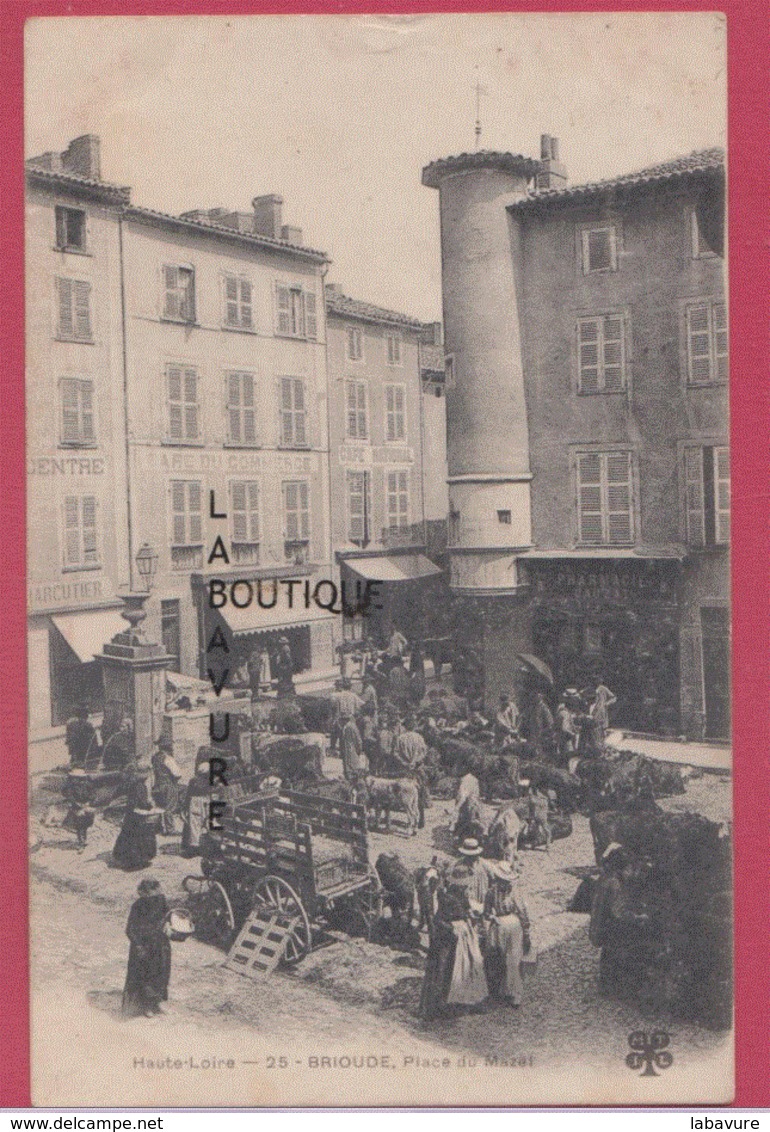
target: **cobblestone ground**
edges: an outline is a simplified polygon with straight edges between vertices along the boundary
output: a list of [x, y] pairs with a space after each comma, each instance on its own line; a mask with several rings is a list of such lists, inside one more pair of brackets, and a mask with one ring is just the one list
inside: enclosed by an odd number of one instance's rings
[[[503, 1058], [522, 1053], [542, 1064], [588, 1059], [598, 1069], [623, 1062], [629, 1032], [649, 1024], [670, 1029], [680, 1062], [709, 1056], [724, 1042], [724, 1035], [664, 1018], [642, 1019], [635, 1007], [604, 999], [597, 992], [598, 954], [587, 939], [587, 917], [564, 910], [581, 879], [595, 864], [587, 819], [576, 814], [572, 837], [554, 843], [550, 852], [523, 853], [522, 889], [528, 904], [539, 962], [527, 982], [525, 1002], [517, 1012], [497, 1005], [480, 1014], [465, 1014], [423, 1030], [416, 1016], [424, 959], [421, 951], [405, 953], [343, 935], [315, 951], [294, 968], [258, 983], [222, 968], [222, 953], [193, 940], [173, 945], [173, 969], [168, 1019], [121, 1022], [119, 1012], [127, 949], [124, 922], [141, 874], [127, 874], [109, 867], [110, 852], [119, 826], [99, 815], [84, 853], [78, 853], [68, 831], [41, 822], [54, 796], [46, 796], [43, 777], [35, 785], [31, 833], [33, 976], [39, 1002], [67, 1002], [74, 1017], [87, 1013], [89, 1027], [113, 1026], [111, 1041], [119, 1041], [118, 1026], [173, 1026], [177, 1034], [189, 1024], [216, 1040], [247, 1030], [275, 1038], [276, 1048], [291, 1048], [293, 1042], [350, 1045], [352, 1035], [390, 1048]], [[372, 833], [370, 848], [372, 861], [385, 848], [398, 852], [410, 867], [428, 863], [434, 854], [446, 857], [449, 802], [433, 801], [425, 829], [407, 839], [396, 826], [391, 834]], [[666, 809], [693, 809], [715, 820], [729, 819], [730, 785], [728, 777], [708, 774], [689, 780], [687, 794], [664, 802]], [[181, 879], [199, 866], [178, 856], [179, 838], [159, 838], [160, 851], [151, 869], [170, 899], [181, 897]]]

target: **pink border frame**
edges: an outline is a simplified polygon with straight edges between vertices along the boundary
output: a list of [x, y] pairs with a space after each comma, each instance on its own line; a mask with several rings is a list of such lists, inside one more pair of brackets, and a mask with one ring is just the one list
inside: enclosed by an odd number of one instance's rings
[[[768, 711], [770, 623], [768, 433], [768, 340], [765, 295], [770, 291], [768, 203], [768, 24], [762, 0], [727, 0], [718, 6], [728, 20], [730, 277], [733, 491], [733, 665], [735, 784], [736, 1025], [737, 1031], [736, 1107], [770, 1106], [770, 1046], [768, 1020], [770, 997], [770, 851], [770, 715]], [[30, 1106], [28, 997], [26, 703], [23, 219], [23, 33], [26, 18], [50, 15], [236, 14], [366, 12], [711, 10], [708, 5], [687, 0], [482, 0], [289, 0], [285, 2], [194, 0], [0, 0], [0, 107], [3, 294], [0, 349], [3, 358], [0, 439], [1, 528], [0, 553], [4, 648], [0, 656], [0, 724], [3, 785], [3, 913], [0, 924], [3, 982], [0, 1024], [0, 1104], [5, 1108]]]

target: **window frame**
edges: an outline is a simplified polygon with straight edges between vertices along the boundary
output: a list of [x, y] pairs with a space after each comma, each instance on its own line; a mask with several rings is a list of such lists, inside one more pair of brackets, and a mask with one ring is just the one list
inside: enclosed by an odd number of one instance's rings
[[[88, 213], [86, 209], [79, 208], [57, 203], [54, 207], [54, 223], [55, 227], [54, 238], [54, 245], [56, 250], [73, 254], [90, 255], [90, 235], [88, 221]], [[72, 244], [68, 240], [60, 238], [63, 230], [66, 230], [66, 214], [76, 214], [82, 217], [82, 233], [83, 237], [82, 244]], [[64, 222], [60, 224], [60, 216]]]
[[[164, 370], [165, 389], [166, 397], [165, 403], [166, 425], [164, 443], [169, 445], [184, 446], [202, 446], [205, 442], [202, 427], [201, 398], [200, 394], [201, 373], [197, 366], [176, 362], [166, 362]], [[180, 425], [183, 434], [174, 438], [172, 427], [172, 406], [177, 403], [180, 407]], [[180, 396], [178, 400], [171, 398], [171, 371], [179, 371], [180, 379]], [[194, 406], [196, 414], [196, 436], [187, 435], [187, 412]], [[195, 385], [195, 400], [190, 400], [185, 396], [187, 378], [194, 375]]]
[[[404, 337], [402, 332], [394, 330], [387, 330], [384, 335], [385, 353], [385, 361], [388, 368], [403, 368], [404, 363], [403, 356]], [[391, 351], [391, 345], [397, 346], [397, 350]]]
[[[310, 481], [306, 478], [301, 478], [281, 480], [282, 529], [284, 552], [284, 560], [298, 565], [309, 563], [312, 541], [312, 507]], [[289, 510], [287, 496], [287, 489], [292, 486], [303, 489], [307, 499], [307, 505], [305, 509], [298, 506], [292, 510], [296, 512], [298, 523], [297, 537], [289, 538]], [[293, 558], [287, 551], [288, 546], [303, 546], [306, 553], [301, 562], [297, 561], [296, 554]], [[301, 533], [306, 526], [306, 535]]]
[[[55, 275], [54, 280], [56, 323], [55, 338], [62, 341], [93, 345], [95, 341], [92, 299], [93, 287], [91, 280], [75, 279], [68, 276]], [[68, 332], [62, 321], [62, 310], [64, 305], [63, 288], [65, 283], [69, 289], [69, 317], [72, 329]], [[87, 332], [77, 332], [82, 329], [78, 324], [83, 315], [82, 295], [85, 295], [87, 300]], [[78, 288], [81, 288], [80, 313], [78, 313]]]
[[[683, 305], [683, 333], [682, 337], [685, 384], [688, 389], [692, 389], [725, 385], [729, 384], [729, 327], [728, 306], [726, 298], [689, 298]], [[695, 362], [708, 356], [709, 375], [707, 379], [701, 380], [693, 377], [693, 367]], [[692, 312], [705, 309], [707, 326], [705, 331], [692, 330]], [[693, 356], [692, 339], [698, 335], [708, 337], [708, 354], [700, 353]], [[717, 337], [724, 333], [726, 349], [722, 352], [717, 349]], [[716, 325], [716, 312], [721, 308], [725, 320], [722, 326]], [[725, 375], [720, 377], [719, 368], [721, 358], [725, 363]]]
[[[278, 379], [279, 444], [280, 448], [305, 450], [311, 448], [307, 399], [308, 385], [306, 378], [295, 375], [281, 375]], [[285, 408], [284, 403], [285, 382], [292, 382], [291, 408]], [[296, 420], [301, 415], [304, 437], [301, 441], [296, 438]], [[296, 391], [299, 386], [302, 390], [302, 396], [303, 404], [301, 409], [296, 409]], [[285, 429], [287, 413], [291, 415], [291, 437], [287, 436]]]
[[[263, 532], [262, 497], [262, 482], [260, 478], [247, 478], [234, 477], [228, 480], [228, 499], [230, 510], [230, 520], [229, 527], [233, 561], [239, 558], [238, 564], [258, 565], [262, 548]], [[247, 535], [245, 539], [238, 538], [235, 527], [236, 517], [240, 514], [246, 515]], [[243, 487], [246, 495], [246, 506], [241, 508], [236, 507], [235, 492], [236, 487]], [[237, 547], [247, 547], [256, 548], [253, 557], [247, 561], [238, 555]], [[256, 506], [249, 506], [249, 490], [256, 488]], [[256, 538], [254, 537], [253, 523], [256, 522]]]
[[[71, 375], [64, 375], [59, 378], [59, 447], [70, 449], [96, 448], [98, 444], [96, 434], [96, 416], [94, 400], [94, 379]], [[76, 396], [76, 411], [78, 439], [73, 440], [65, 438], [65, 414], [64, 395], [65, 383], [71, 383], [75, 386]], [[86, 390], [90, 396], [91, 402], [90, 408], [91, 426], [90, 436], [85, 435], [83, 425], [84, 410], [82, 404], [82, 395]]]
[[[250, 277], [233, 271], [222, 271], [221, 276], [222, 302], [222, 328], [226, 330], [247, 333], [256, 333], [254, 318], [254, 285]], [[228, 307], [232, 304], [236, 305], [237, 317], [236, 321], [230, 321], [228, 317]], [[234, 300], [228, 298], [227, 290], [230, 282], [234, 282], [236, 286], [236, 296]], [[250, 293], [250, 298], [248, 302], [243, 301], [242, 290], [244, 286], [248, 286]], [[247, 323], [243, 318], [243, 308], [248, 308], [249, 314]]]
[[[242, 448], [259, 448], [261, 444], [257, 424], [257, 376], [253, 371], [229, 369], [224, 372], [225, 447]], [[253, 417], [253, 441], [244, 437], [243, 415], [250, 412]], [[247, 405], [243, 397], [243, 387], [244, 379], [250, 379], [252, 390], [251, 394], [252, 402], [251, 406]], [[232, 420], [231, 413], [238, 412], [241, 439], [236, 439], [232, 433]], [[231, 399], [231, 383], [232, 379], [238, 379], [239, 399], [237, 406]]]
[[[345, 474], [346, 526], [346, 540], [364, 549], [372, 542], [372, 477], [369, 469], [362, 469], [346, 468]], [[362, 502], [362, 511], [360, 515], [354, 515], [351, 504], [353, 494], [361, 495]], [[360, 518], [362, 525], [362, 533], [360, 538], [354, 536], [353, 527], [353, 521]], [[353, 477], [362, 477], [363, 483], [362, 489], [354, 494], [352, 487]]]
[[[633, 547], [636, 543], [639, 526], [638, 505], [639, 493], [637, 457], [635, 450], [627, 445], [584, 445], [574, 445], [571, 451], [575, 542], [578, 547], [602, 547], [611, 548]], [[598, 487], [600, 507], [591, 510], [588, 514], [600, 516], [601, 528], [601, 540], [585, 538], [583, 523], [584, 515], [582, 489]], [[600, 468], [600, 479], [598, 484], [583, 482], [581, 475], [581, 458], [598, 457]], [[628, 474], [626, 480], [609, 482], [608, 459], [623, 455], [627, 463]], [[612, 539], [610, 533], [611, 517], [628, 513], [629, 539]], [[628, 486], [628, 508], [611, 507], [610, 502], [610, 487]]]
[[[196, 269], [192, 263], [166, 263], [161, 264], [161, 292], [162, 296], [161, 313], [161, 321], [184, 325], [193, 326], [197, 325]], [[186, 313], [175, 314], [169, 311], [169, 293], [179, 295], [180, 287], [178, 282], [173, 288], [169, 287], [167, 272], [184, 272], [189, 278], [190, 283], [188, 299], [190, 308]]]
[[[581, 314], [576, 320], [574, 339], [575, 361], [575, 392], [581, 396], [586, 396], [626, 394], [630, 383], [630, 326], [627, 311], [602, 311], [597, 313]], [[595, 367], [584, 367], [582, 360], [582, 347], [592, 344], [582, 339], [582, 330], [589, 323], [597, 323], [597, 363]], [[620, 386], [607, 389], [606, 380], [606, 368], [615, 364], [606, 361], [606, 345], [620, 342]], [[620, 325], [620, 339], [606, 339], [606, 325], [607, 321], [617, 321]], [[584, 373], [585, 368], [596, 368], [596, 388], [586, 388]]]
[[[98, 570], [102, 568], [102, 547], [99, 531], [98, 515], [99, 511], [99, 498], [94, 494], [88, 493], [83, 495], [67, 493], [62, 498], [61, 510], [62, 520], [62, 573], [69, 573], [90, 570]], [[68, 543], [69, 532], [76, 532], [78, 554], [77, 561], [70, 561]], [[68, 507], [74, 501], [77, 512], [77, 521], [74, 526], [68, 522]], [[85, 506], [87, 500], [91, 501], [93, 512], [93, 523], [86, 525], [85, 520]], [[95, 556], [91, 561], [87, 561], [89, 550], [86, 546], [86, 530], [92, 531], [93, 548], [90, 552]]]
[[[363, 328], [359, 326], [349, 324], [345, 326], [345, 353], [346, 361], [355, 364], [363, 364], [365, 361], [365, 337]], [[358, 352], [351, 352], [351, 339], [356, 337], [358, 344]]]
[[701, 244], [700, 227], [697, 214], [697, 209], [691, 208], [687, 210], [689, 226], [690, 244], [690, 259], [695, 260], [711, 260], [720, 258], [717, 254], [706, 245], [701, 251]]
[[[410, 468], [384, 468], [384, 491], [386, 528], [388, 531], [409, 529], [411, 525], [411, 483]], [[403, 475], [405, 479], [406, 511], [406, 523], [391, 523], [391, 517], [395, 514], [397, 518], [401, 510], [400, 506], [397, 502], [395, 513], [391, 509], [391, 496], [399, 497], [402, 493], [402, 489], [399, 485], [392, 493], [389, 480], [392, 475], [399, 477]]]
[[[620, 246], [619, 227], [615, 221], [598, 221], [598, 222], [582, 224], [579, 229], [580, 233], [580, 260], [583, 276], [614, 273], [618, 270]], [[610, 233], [610, 266], [598, 267], [591, 267], [590, 246], [590, 235], [605, 231]]]
[[[387, 382], [384, 386], [385, 411], [384, 418], [384, 436], [385, 444], [403, 445], [407, 443], [407, 388], [405, 383]], [[401, 421], [401, 435], [389, 436], [391, 416], [397, 423], [399, 411], [395, 405], [391, 411], [388, 405], [389, 392], [393, 390], [394, 400], [396, 391], [400, 391], [401, 397], [401, 408], [400, 413]]]
[[[273, 288], [274, 304], [274, 336], [297, 340], [318, 341], [318, 316], [319, 304], [316, 290], [298, 283], [275, 280]], [[281, 292], [287, 292], [289, 301], [285, 308], [281, 302]], [[288, 323], [282, 327], [282, 317], [288, 318]], [[296, 307], [294, 299], [299, 299]]]
[[[695, 441], [687, 440], [679, 442], [679, 465], [681, 472], [681, 508], [683, 541], [691, 551], [707, 551], [730, 546], [731, 498], [731, 469], [729, 444], [720, 438], [707, 438]], [[720, 487], [726, 485], [728, 507], [720, 506]], [[727, 459], [727, 476], [719, 474], [720, 456]], [[691, 457], [696, 457], [697, 477], [691, 475]], [[693, 487], [698, 491], [695, 498], [692, 493]], [[694, 533], [694, 525], [697, 520], [698, 529]]]
[[[345, 378], [345, 440], [354, 443], [369, 443], [371, 438], [370, 427], [369, 394], [368, 384], [364, 379], [356, 378]], [[356, 407], [351, 409], [350, 400], [350, 394], [352, 389], [356, 389]], [[355, 429], [351, 433], [351, 415], [355, 416], [356, 424]], [[363, 413], [364, 424], [362, 433], [359, 428], [360, 418]], [[363, 392], [363, 409], [359, 403], [359, 396]]]
[[[168, 480], [168, 511], [170, 522], [170, 530], [169, 545], [172, 569], [187, 569], [187, 565], [174, 565], [174, 550], [200, 551], [202, 556], [205, 540], [203, 505], [203, 481], [199, 479], [182, 479], [174, 477]], [[174, 487], [181, 484], [184, 488], [185, 504], [183, 511], [177, 510], [174, 505]], [[175, 518], [181, 515], [184, 527], [184, 541], [176, 540]], [[199, 509], [190, 508], [190, 489], [192, 485], [197, 486]], [[192, 520], [197, 514], [200, 525], [200, 539], [193, 538]]]

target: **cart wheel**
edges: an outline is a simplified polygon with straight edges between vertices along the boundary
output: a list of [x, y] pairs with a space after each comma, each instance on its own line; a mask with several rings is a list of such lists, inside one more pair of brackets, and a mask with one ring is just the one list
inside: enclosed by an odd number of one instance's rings
[[232, 906], [226, 891], [220, 883], [204, 877], [189, 876], [183, 880], [183, 887], [189, 896], [188, 905], [195, 928], [196, 938], [227, 951], [232, 942], [235, 926], [235, 922]]
[[298, 963], [310, 950], [312, 937], [309, 919], [299, 896], [289, 883], [279, 876], [269, 875], [258, 882], [254, 890], [255, 904], [262, 904], [271, 911], [279, 911], [287, 920], [294, 920], [294, 925], [287, 939], [283, 962], [287, 964]]

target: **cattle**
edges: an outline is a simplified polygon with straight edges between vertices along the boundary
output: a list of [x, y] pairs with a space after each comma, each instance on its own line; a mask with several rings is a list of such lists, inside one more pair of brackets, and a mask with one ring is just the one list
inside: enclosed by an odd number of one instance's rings
[[303, 736], [280, 738], [256, 734], [252, 740], [252, 763], [258, 770], [274, 772], [279, 775], [285, 784], [290, 786], [300, 779], [307, 778], [309, 773], [321, 773], [323, 754], [321, 737], [307, 732]]
[[489, 858], [513, 863], [516, 856], [519, 836], [523, 827], [523, 823], [513, 804], [509, 803], [498, 810], [489, 827], [486, 842], [486, 854]]
[[380, 824], [381, 817], [384, 818], [386, 832], [390, 833], [390, 815], [392, 810], [406, 812], [406, 836], [416, 836], [419, 820], [419, 784], [415, 779], [407, 778], [390, 779], [373, 776], [367, 776], [363, 779], [364, 795], [372, 823], [372, 828], [377, 828]]
[[394, 918], [401, 919], [410, 925], [413, 915], [416, 889], [414, 877], [397, 854], [384, 852], [379, 855], [375, 863], [375, 868], [383, 888], [385, 904], [390, 908]]

